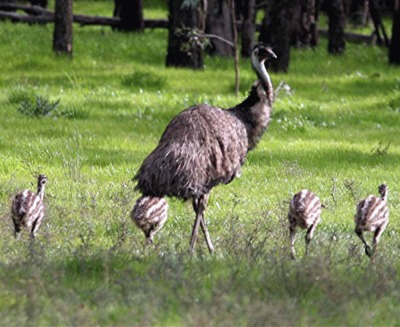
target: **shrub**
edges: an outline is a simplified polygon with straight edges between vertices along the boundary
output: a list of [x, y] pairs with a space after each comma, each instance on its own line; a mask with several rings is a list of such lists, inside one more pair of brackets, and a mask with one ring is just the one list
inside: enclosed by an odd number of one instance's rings
[[52, 101], [45, 97], [31, 93], [22, 93], [18, 94], [15, 94], [9, 99], [10, 103], [15, 103], [16, 99], [20, 99], [18, 111], [26, 116], [39, 118], [40, 117], [50, 117], [54, 118], [63, 117], [70, 119], [83, 119], [88, 117], [88, 113], [84, 110], [79, 109], [75, 107], [65, 108], [61, 108], [60, 103], [60, 99], [55, 100], [57, 101]]
[[60, 99], [55, 101], [51, 101], [44, 97], [36, 95], [34, 99], [25, 99], [21, 101], [19, 106], [18, 111], [23, 114], [30, 117], [36, 117], [53, 116], [59, 105]]

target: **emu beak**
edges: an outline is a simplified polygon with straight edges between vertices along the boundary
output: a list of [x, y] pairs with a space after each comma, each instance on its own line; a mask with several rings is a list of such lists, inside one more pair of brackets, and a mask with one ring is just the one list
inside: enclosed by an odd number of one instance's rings
[[269, 60], [270, 59], [276, 59], [278, 58], [274, 52], [273, 52], [271, 48], [267, 47], [261, 49], [263, 50], [259, 52], [259, 55], [261, 59]]
[[268, 49], [268, 51], [270, 54], [270, 59], [277, 59], [278, 58], [276, 54], [270, 49]]

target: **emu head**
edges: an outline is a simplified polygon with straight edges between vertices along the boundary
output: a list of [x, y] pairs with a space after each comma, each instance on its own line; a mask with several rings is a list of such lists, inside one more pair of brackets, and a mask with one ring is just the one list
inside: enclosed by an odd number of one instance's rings
[[259, 79], [266, 88], [272, 88], [272, 87], [269, 75], [264, 64], [265, 61], [271, 59], [276, 59], [277, 57], [271, 48], [260, 42], [254, 46], [252, 54], [252, 66], [256, 73]]
[[277, 59], [277, 57], [270, 47], [266, 46], [264, 43], [260, 42], [254, 46], [252, 53], [252, 59], [253, 67], [258, 71], [256, 67], [261, 65], [264, 61], [271, 59]]
[[38, 177], [38, 188], [40, 188], [44, 186], [47, 182], [48, 179], [47, 179], [46, 175], [42, 174], [41, 173]]
[[388, 188], [386, 184], [381, 184], [378, 189], [379, 193], [381, 196], [382, 200], [386, 201], [387, 200], [388, 192]]

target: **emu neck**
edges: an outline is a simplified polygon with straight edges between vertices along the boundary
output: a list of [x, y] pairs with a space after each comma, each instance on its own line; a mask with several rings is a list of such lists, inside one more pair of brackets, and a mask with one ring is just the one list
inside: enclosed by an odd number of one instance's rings
[[253, 149], [259, 142], [269, 123], [271, 107], [269, 103], [268, 96], [263, 86], [262, 86], [258, 80], [253, 86], [247, 98], [243, 102], [232, 108], [229, 110], [240, 120], [241, 120], [245, 127], [247, 132], [248, 144], [248, 151]]
[[386, 190], [382, 192], [381, 195], [381, 199], [385, 202], [387, 202], [388, 194], [388, 193]]
[[38, 184], [37, 196], [38, 195], [41, 201], [42, 199], [43, 201], [45, 191], [45, 187], [44, 183], [43, 185]]
[[253, 66], [261, 85], [262, 85], [267, 95], [269, 105], [272, 106], [272, 104], [274, 100], [274, 92], [272, 82], [267, 70], [265, 66], [265, 60], [259, 61], [255, 58], [252, 59]]
[[243, 123], [246, 128], [248, 141], [248, 151], [252, 150], [257, 145], [266, 129], [270, 119], [270, 113], [274, 99], [274, 95], [272, 83], [264, 64], [265, 59], [260, 62], [256, 56], [253, 56], [252, 61], [253, 67], [259, 79], [252, 88], [247, 98], [241, 103], [233, 108], [230, 109]]

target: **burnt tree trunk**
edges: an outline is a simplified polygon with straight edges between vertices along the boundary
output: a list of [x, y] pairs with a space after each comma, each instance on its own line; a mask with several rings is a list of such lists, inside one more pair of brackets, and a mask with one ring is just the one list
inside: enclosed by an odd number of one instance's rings
[[242, 22], [241, 39], [242, 39], [241, 52], [242, 57], [251, 57], [252, 49], [255, 43], [256, 23], [256, 0], [237, 0], [236, 13], [237, 11], [237, 18]]
[[389, 39], [386, 33], [385, 27], [384, 26], [382, 22], [380, 9], [379, 5], [379, 1], [375, 0], [369, 0], [369, 9], [374, 26], [375, 30], [375, 33], [377, 37], [377, 42], [380, 46], [381, 45], [383, 44], [389, 47]]
[[265, 16], [263, 20], [259, 37], [259, 41], [263, 42], [271, 47], [279, 59], [269, 61], [268, 64], [269, 68], [276, 72], [286, 72], [288, 71], [290, 56], [290, 42], [287, 23], [287, 15], [288, 5], [290, 0], [270, 0], [265, 9]]
[[120, 22], [114, 28], [121, 31], [128, 31], [126, 32], [135, 31], [140, 32], [144, 30], [143, 7], [143, 0], [114, 0], [114, 8], [113, 17], [117, 17], [120, 18]]
[[72, 56], [73, 51], [72, 46], [73, 26], [72, 28], [73, 19], [72, 0], [56, 0], [55, 5], [54, 23], [53, 46], [53, 50], [58, 54], [66, 54]]
[[[193, 32], [198, 30], [203, 24], [201, 15], [202, 11], [200, 5], [194, 6], [182, 6], [182, 0], [168, 0], [169, 15], [168, 38], [168, 45], [166, 61], [166, 67], [186, 67], [196, 69], [200, 69], [204, 68], [202, 47], [196, 42], [197, 38], [193, 37]], [[199, 32], [204, 32], [201, 28]]]
[[392, 64], [400, 64], [400, 2], [399, 0], [395, 0], [394, 6], [393, 17], [392, 33], [392, 37], [389, 50], [389, 62]]
[[315, 46], [318, 42], [317, 28], [316, 24], [315, 13], [316, 0], [299, 0], [295, 1], [291, 1], [288, 9], [287, 18], [288, 29], [289, 29], [290, 44], [294, 46]]
[[[233, 41], [232, 20], [230, 12], [229, 4], [227, 0], [208, 0], [208, 5], [206, 25], [206, 33], [209, 34], [218, 36], [232, 43]], [[212, 46], [210, 53], [221, 56], [232, 56], [234, 52], [233, 48], [228, 44], [222, 41], [212, 37], [210, 41]]]
[[48, 2], [47, 0], [30, 0], [31, 5], [34, 5], [39, 6], [43, 8], [47, 8]]
[[328, 0], [324, 2], [326, 11], [328, 15], [329, 22], [328, 31], [328, 52], [332, 54], [342, 54], [345, 50], [345, 36], [344, 32], [345, 24], [345, 18], [343, 5], [342, 0]]
[[235, 95], [238, 96], [239, 92], [239, 60], [238, 41], [237, 22], [235, 4], [235, 0], [228, 0], [232, 24], [233, 42], [234, 48], [234, 53], [235, 75]]

